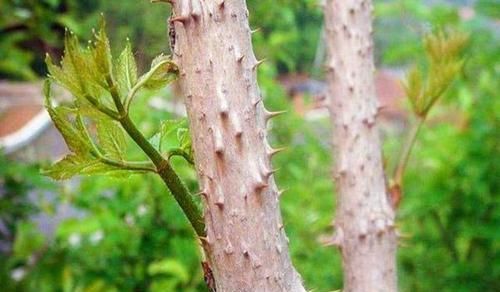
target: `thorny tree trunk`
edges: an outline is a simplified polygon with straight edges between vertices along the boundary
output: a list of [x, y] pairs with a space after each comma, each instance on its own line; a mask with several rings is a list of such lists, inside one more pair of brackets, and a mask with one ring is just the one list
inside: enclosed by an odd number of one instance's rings
[[195, 161], [205, 208], [206, 237], [202, 241], [216, 284], [217, 291], [304, 291], [300, 277], [292, 266], [279, 208], [279, 192], [275, 184], [270, 159], [276, 151], [269, 146], [266, 137], [266, 121], [274, 115], [264, 109], [259, 88], [256, 79], [256, 69], [259, 64], [254, 55], [251, 44], [251, 33], [248, 21], [248, 11], [244, 0], [174, 0], [173, 5], [173, 15], [170, 21], [174, 26], [174, 58], [180, 69], [180, 84], [185, 97], [195, 152]]
[[344, 291], [350, 292], [375, 291], [386, 292], [397, 291], [396, 268], [396, 237], [394, 227], [394, 212], [388, 201], [381, 155], [381, 144], [378, 130], [375, 124], [378, 110], [374, 87], [374, 76], [372, 26], [372, 3], [368, 0], [328, 0], [325, 12], [329, 60], [327, 65], [331, 115], [334, 128], [334, 157], [336, 161], [334, 169], [338, 199], [337, 216], [335, 222], [335, 234], [333, 243], [339, 246], [342, 254], [344, 274]]

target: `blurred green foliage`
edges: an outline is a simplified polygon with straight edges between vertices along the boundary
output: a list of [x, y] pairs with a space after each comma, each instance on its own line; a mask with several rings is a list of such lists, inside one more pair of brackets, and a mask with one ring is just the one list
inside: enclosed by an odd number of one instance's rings
[[258, 30], [253, 35], [253, 42], [258, 59], [265, 58], [274, 63], [280, 73], [293, 71], [306, 72], [313, 71], [312, 67], [321, 34], [322, 24], [322, 15], [321, 8], [317, 0], [248, 0], [248, 5], [251, 12], [250, 21], [252, 29]]
[[[405, 196], [401, 206], [398, 225], [403, 235], [399, 252], [400, 291], [496, 291], [500, 285], [500, 249], [498, 227], [500, 223], [498, 185], [500, 106], [498, 98], [499, 59], [498, 11], [491, 0], [475, 1], [475, 13], [471, 19], [462, 19], [457, 7], [441, 2], [431, 6], [416, 0], [377, 1], [375, 37], [377, 42], [377, 63], [384, 66], [405, 66], [422, 61], [422, 36], [430, 31], [451, 28], [469, 33], [471, 37], [466, 53], [467, 59], [458, 79], [429, 116], [429, 123], [422, 130], [409, 163], [405, 180]], [[55, 238], [41, 243], [35, 229], [25, 220], [18, 220], [17, 254], [9, 256], [0, 278], [9, 291], [204, 291], [198, 247], [181, 212], [158, 180], [151, 176], [132, 176], [125, 181], [104, 177], [84, 179], [76, 189], [63, 188], [59, 199], [84, 212], [84, 216], [64, 221], [58, 228]], [[256, 54], [271, 61], [262, 65], [259, 77], [266, 104], [273, 110], [290, 109], [289, 113], [274, 120], [271, 125], [272, 145], [289, 147], [274, 159], [277, 184], [285, 190], [281, 204], [293, 260], [309, 289], [328, 292], [342, 287], [342, 276], [338, 251], [320, 244], [322, 236], [331, 235], [334, 203], [330, 171], [331, 163], [328, 119], [309, 121], [294, 115], [282, 89], [274, 80], [281, 73], [289, 71], [310, 71], [321, 32], [321, 11], [314, 0], [250, 1], [251, 27], [262, 29], [253, 35]], [[105, 11], [109, 25], [109, 34], [117, 39], [111, 43], [121, 43], [127, 34], [146, 64], [152, 56], [167, 48], [166, 25], [167, 6], [139, 1], [95, 1], [82, 1], [79, 16], [63, 23], [78, 34], [86, 36], [99, 17], [96, 11]], [[147, 107], [149, 95], [140, 96], [132, 113], [134, 120], [141, 120], [140, 130], [151, 138], [169, 114]], [[177, 169], [193, 191], [197, 189], [195, 172], [180, 158], [175, 158]], [[403, 137], [395, 136], [386, 138], [385, 157], [392, 163]], [[28, 59], [15, 63], [32, 69], [34, 64]], [[6, 51], [7, 42], [0, 42], [0, 55]], [[24, 270], [23, 278], [16, 282], [12, 277]], [[37, 177], [33, 174], [22, 177], [28, 179]], [[3, 166], [12, 162], [1, 161]]]
[[13, 271], [19, 263], [17, 259], [16, 255], [27, 257], [31, 256], [33, 251], [40, 247], [43, 243], [43, 238], [37, 231], [33, 223], [29, 222], [30, 217], [42, 210], [50, 213], [50, 209], [45, 201], [37, 199], [42, 197], [44, 191], [53, 190], [53, 185], [47, 178], [39, 176], [39, 165], [28, 165], [10, 160], [4, 154], [0, 152], [0, 260], [0, 283], [6, 283], [5, 288], [10, 289], [11, 275]]
[[122, 43], [128, 37], [133, 42], [139, 62], [139, 69], [144, 69], [152, 58], [161, 52], [168, 52], [168, 47], [166, 21], [169, 9], [167, 5], [151, 5], [147, 0], [127, 1], [105, 1], [91, 0], [87, 1], [69, 0], [3, 0], [0, 4], [0, 78], [4, 78], [20, 80], [31, 80], [46, 74], [46, 68], [44, 62], [45, 54], [48, 53], [57, 58], [62, 54], [64, 30], [67, 28], [84, 39], [90, 39], [92, 28], [97, 26], [100, 13], [105, 13], [109, 24], [109, 31], [113, 43]]
[[[164, 4], [151, 4], [148, 0], [125, 1], [105, 1], [91, 0], [87, 1], [67, 0], [5, 0], [0, 5], [0, 78], [28, 80], [44, 75], [46, 71], [43, 60], [46, 52], [58, 58], [62, 53], [64, 30], [65, 26], [83, 39], [90, 39], [92, 28], [97, 26], [100, 13], [105, 13], [108, 24], [108, 32], [112, 43], [122, 43], [126, 38], [130, 38], [140, 70], [144, 70], [152, 58], [161, 52], [168, 53], [167, 24], [170, 8]], [[316, 51], [316, 45], [320, 36], [322, 14], [316, 0], [295, 1], [291, 0], [267, 0], [263, 1], [249, 0], [248, 4], [251, 11], [251, 27], [261, 30], [254, 34], [256, 53], [260, 58], [266, 58], [277, 66], [281, 72], [310, 70]], [[278, 5], [281, 9], [272, 9]]]

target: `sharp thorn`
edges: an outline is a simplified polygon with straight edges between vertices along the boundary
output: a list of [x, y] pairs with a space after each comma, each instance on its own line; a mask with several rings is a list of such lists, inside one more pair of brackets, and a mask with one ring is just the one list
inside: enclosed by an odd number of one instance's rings
[[266, 61], [265, 57], [264, 59], [262, 59], [256, 62], [252, 68], [254, 70], [257, 68]]
[[262, 29], [259, 27], [253, 30], [251, 30], [251, 34], [253, 34], [260, 31]]
[[283, 114], [287, 112], [288, 111], [269, 111], [265, 110], [265, 119], [268, 120], [275, 117]]
[[287, 149], [284, 147], [280, 148], [275, 148], [277, 149], [270, 148], [268, 152], [268, 155], [271, 157], [277, 154], [278, 153], [282, 152], [283, 151]]

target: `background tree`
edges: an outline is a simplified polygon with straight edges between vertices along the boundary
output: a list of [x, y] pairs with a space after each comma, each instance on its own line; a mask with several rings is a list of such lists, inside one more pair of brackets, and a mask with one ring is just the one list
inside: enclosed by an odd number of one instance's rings
[[376, 120], [378, 113], [377, 100], [375, 96], [372, 27], [372, 1], [343, 1], [329, 0], [325, 8], [325, 13], [328, 51], [330, 59], [327, 66], [331, 117], [334, 128], [333, 136], [335, 165], [334, 174], [337, 192], [337, 208], [333, 243], [339, 247], [342, 253], [344, 274], [344, 291], [397, 291], [396, 274], [396, 240], [394, 211], [388, 200], [382, 161], [382, 150]]
[[410, 102], [416, 120], [402, 148], [392, 175], [387, 180], [382, 159], [382, 149], [377, 126], [377, 118], [381, 109], [375, 96], [372, 26], [372, 1], [353, 1], [349, 3], [331, 0], [327, 2], [325, 14], [329, 60], [327, 65], [331, 116], [334, 127], [333, 139], [335, 164], [334, 175], [336, 182], [338, 201], [335, 225], [335, 233], [332, 243], [338, 246], [342, 253], [344, 273], [344, 290], [349, 291], [397, 291], [395, 214], [403, 195], [403, 178], [410, 155], [418, 134], [431, 109], [448, 88], [465, 63], [459, 56], [468, 39], [467, 35], [454, 32], [445, 33], [441, 31], [425, 37], [424, 44], [427, 60], [425, 70], [419, 65], [409, 71], [405, 85], [406, 94]]

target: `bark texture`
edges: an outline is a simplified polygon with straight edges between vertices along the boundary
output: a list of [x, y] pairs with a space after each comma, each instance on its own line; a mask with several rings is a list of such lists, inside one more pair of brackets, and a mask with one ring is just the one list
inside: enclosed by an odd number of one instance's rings
[[214, 276], [217, 291], [305, 291], [300, 278], [292, 265], [288, 250], [288, 240], [284, 232], [279, 206], [279, 192], [275, 184], [270, 159], [277, 151], [267, 143], [266, 121], [276, 114], [265, 111], [256, 78], [256, 70], [259, 63], [253, 53], [246, 4], [244, 0], [174, 0], [173, 5], [171, 39], [175, 61], [180, 67], [180, 84], [185, 97], [195, 153], [195, 161], [204, 203], [204, 218], [206, 225], [206, 238], [201, 238], [208, 262]]
[[337, 192], [337, 211], [335, 226], [334, 244], [338, 245], [342, 253], [344, 273], [344, 291], [351, 292], [377, 291], [384, 292], [397, 291], [396, 262], [396, 248], [397, 244], [394, 226], [394, 212], [388, 200], [381, 153], [381, 144], [376, 122], [378, 111], [377, 100], [375, 96], [372, 29], [372, 2], [367, 0], [328, 0], [325, 9], [328, 54], [329, 58], [327, 66], [331, 116], [334, 127], [333, 137], [335, 166], [334, 170]]

